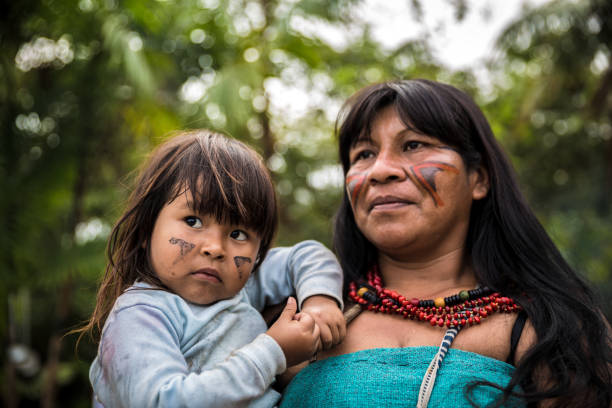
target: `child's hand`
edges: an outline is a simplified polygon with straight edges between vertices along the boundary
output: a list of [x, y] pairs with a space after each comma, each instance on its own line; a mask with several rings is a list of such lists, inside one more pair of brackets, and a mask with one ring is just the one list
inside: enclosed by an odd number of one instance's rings
[[311, 315], [320, 329], [321, 343], [323, 349], [329, 349], [343, 341], [346, 334], [346, 325], [344, 317], [336, 301], [330, 297], [322, 295], [316, 295], [307, 298], [303, 303], [302, 307], [302, 311]]
[[279, 344], [285, 355], [287, 367], [309, 360], [320, 347], [320, 331], [313, 318], [306, 313], [296, 313], [297, 309], [297, 303], [294, 297], [289, 297], [286, 305], [283, 311], [277, 320], [266, 333], [274, 339]]

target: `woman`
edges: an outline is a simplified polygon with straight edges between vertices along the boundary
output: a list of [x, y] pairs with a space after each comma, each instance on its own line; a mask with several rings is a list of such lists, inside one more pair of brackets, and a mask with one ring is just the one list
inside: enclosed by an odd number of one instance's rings
[[345, 341], [299, 372], [285, 392], [282, 406], [492, 406], [557, 406], [610, 407], [612, 392], [609, 365], [612, 361], [608, 328], [589, 288], [564, 260], [521, 195], [511, 165], [495, 139], [484, 115], [468, 96], [451, 86], [425, 80], [406, 80], [373, 85], [358, 92], [345, 105], [338, 129], [340, 157], [346, 179], [346, 189], [335, 223], [334, 245], [345, 273], [345, 292], [364, 309], [348, 326]]

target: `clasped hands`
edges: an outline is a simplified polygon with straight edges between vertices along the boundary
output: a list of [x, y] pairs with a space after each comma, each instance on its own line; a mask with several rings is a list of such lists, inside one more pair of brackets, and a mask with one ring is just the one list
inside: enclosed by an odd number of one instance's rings
[[267, 334], [275, 339], [285, 354], [288, 367], [311, 359], [317, 351], [332, 348], [343, 340], [346, 334], [346, 326], [342, 311], [334, 299], [324, 295], [316, 295], [307, 298], [303, 303], [301, 312], [297, 312], [297, 303], [294, 297], [288, 298], [287, 303], [278, 319], [268, 330]]

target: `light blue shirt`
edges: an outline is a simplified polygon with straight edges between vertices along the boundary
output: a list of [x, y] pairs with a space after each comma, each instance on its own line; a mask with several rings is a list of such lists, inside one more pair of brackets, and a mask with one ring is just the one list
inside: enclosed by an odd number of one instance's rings
[[286, 370], [286, 361], [282, 350], [275, 340], [266, 334], [267, 327], [259, 312], [267, 305], [281, 302], [294, 293], [300, 306], [305, 299], [313, 295], [326, 295], [336, 299], [341, 308], [342, 273], [334, 255], [320, 243], [313, 241], [304, 241], [292, 247], [278, 248], [271, 250], [259, 270], [255, 272], [241, 291], [235, 297], [204, 306], [192, 304], [169, 292], [154, 288], [144, 282], [137, 282], [118, 298], [105, 323], [97, 356], [90, 369], [90, 378], [97, 401], [106, 407], [237, 407], [241, 406], [270, 407], [277, 404], [280, 395], [270, 387], [276, 376]]

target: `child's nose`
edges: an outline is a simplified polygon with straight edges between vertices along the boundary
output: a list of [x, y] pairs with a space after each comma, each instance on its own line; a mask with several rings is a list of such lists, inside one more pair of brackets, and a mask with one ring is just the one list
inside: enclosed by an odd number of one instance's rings
[[201, 246], [200, 253], [205, 256], [211, 257], [214, 259], [223, 259], [225, 254], [221, 240], [215, 238], [211, 238], [206, 240]]

